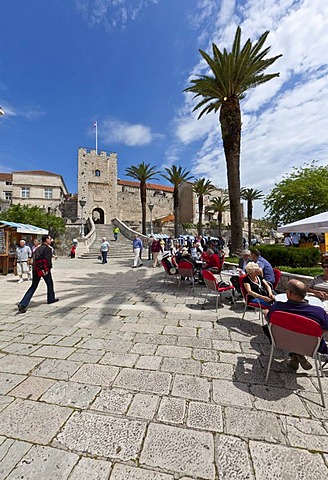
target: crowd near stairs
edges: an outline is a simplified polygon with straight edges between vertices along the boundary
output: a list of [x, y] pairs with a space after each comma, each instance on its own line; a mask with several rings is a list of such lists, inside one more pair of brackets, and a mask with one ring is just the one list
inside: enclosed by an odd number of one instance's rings
[[113, 224], [95, 224], [96, 236], [94, 241], [89, 248], [89, 252], [83, 254], [78, 258], [85, 259], [96, 259], [100, 254], [100, 246], [102, 242], [102, 238], [106, 238], [110, 245], [109, 253], [108, 258], [129, 258], [132, 262], [133, 257], [132, 246], [132, 241], [126, 238], [120, 233], [118, 235], [118, 241], [114, 240], [113, 230], [114, 226]]

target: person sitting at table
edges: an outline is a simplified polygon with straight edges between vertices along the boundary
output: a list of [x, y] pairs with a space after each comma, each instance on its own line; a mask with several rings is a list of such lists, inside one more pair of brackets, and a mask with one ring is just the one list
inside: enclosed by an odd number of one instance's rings
[[[286, 290], [287, 302], [278, 301], [273, 304], [266, 315], [268, 322], [270, 322], [270, 317], [274, 311], [286, 312], [303, 316], [315, 321], [320, 325], [323, 330], [328, 330], [328, 315], [321, 306], [310, 305], [308, 301], [305, 299], [307, 291], [304, 283], [295, 279], [293, 279], [288, 282]], [[300, 354], [290, 353], [290, 359], [287, 365], [296, 372], [300, 363], [303, 369], [308, 370], [312, 368], [312, 366], [307, 360], [305, 356]], [[324, 354], [328, 354], [328, 346], [322, 338], [318, 351], [318, 352]], [[263, 328], [265, 334], [271, 340], [267, 324]]]
[[253, 248], [252, 250], [251, 248], [251, 258], [253, 262], [257, 263], [262, 270], [263, 274], [263, 278], [273, 286], [275, 282], [275, 278], [273, 268], [269, 262], [264, 258], [261, 255], [260, 251], [257, 249]]
[[322, 255], [321, 264], [323, 270], [323, 274], [315, 277], [313, 279], [307, 286], [307, 292], [312, 294], [317, 297], [323, 302], [325, 310], [328, 311], [328, 254]]
[[244, 273], [246, 270], [246, 266], [251, 260], [251, 251], [246, 249], [242, 251], [242, 255], [239, 259], [238, 264], [238, 268], [242, 270]]
[[203, 268], [203, 269], [208, 270], [215, 274], [216, 273], [220, 273], [222, 269], [222, 263], [218, 255], [210, 248], [207, 248], [207, 253], [209, 257], [206, 264]]
[[258, 264], [253, 262], [249, 262], [246, 266], [246, 270], [247, 274], [243, 279], [243, 284], [245, 288], [246, 292], [248, 296], [248, 300], [259, 304], [264, 307], [268, 307], [271, 306], [274, 300], [274, 296], [270, 285], [261, 275], [262, 271]]
[[208, 262], [209, 258], [208, 250], [208, 246], [206, 245], [204, 245], [203, 248], [203, 250], [200, 256], [200, 260], [201, 260], [206, 263]]

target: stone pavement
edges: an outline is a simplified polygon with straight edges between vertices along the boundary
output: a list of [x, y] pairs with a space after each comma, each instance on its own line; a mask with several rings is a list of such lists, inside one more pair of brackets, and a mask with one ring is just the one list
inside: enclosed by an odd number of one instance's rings
[[[49, 480], [194, 480], [199, 479], [218, 480], [251, 479], [315, 480], [328, 474], [328, 409], [321, 408], [315, 373], [295, 375], [289, 372], [281, 355], [274, 362], [268, 385], [264, 385], [265, 368], [268, 360], [269, 344], [263, 335], [256, 312], [247, 312], [245, 322], [240, 326], [242, 304], [232, 307], [228, 304], [215, 315], [214, 298], [204, 306], [205, 288], [196, 287], [194, 297], [189, 286], [182, 286], [179, 292], [173, 283], [164, 286], [162, 270], [145, 267], [133, 270], [127, 260], [102, 266], [96, 260], [58, 259], [53, 271], [59, 303], [46, 305], [45, 286], [42, 282], [26, 314], [18, 314], [16, 305], [29, 285], [27, 281], [19, 285], [12, 275], [0, 278], [0, 479]], [[328, 398], [328, 379], [324, 378], [323, 385]]]

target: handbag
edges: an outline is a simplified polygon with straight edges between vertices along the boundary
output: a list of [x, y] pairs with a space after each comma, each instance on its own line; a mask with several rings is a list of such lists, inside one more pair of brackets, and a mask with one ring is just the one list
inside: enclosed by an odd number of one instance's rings
[[48, 263], [46, 259], [37, 259], [35, 262], [35, 271], [37, 275], [39, 278], [44, 277], [49, 274], [49, 268]]

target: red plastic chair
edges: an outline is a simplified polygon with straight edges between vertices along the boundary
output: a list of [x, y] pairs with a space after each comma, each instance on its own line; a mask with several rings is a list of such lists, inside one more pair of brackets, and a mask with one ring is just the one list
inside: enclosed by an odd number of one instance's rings
[[276, 289], [276, 287], [278, 284], [281, 277], [282, 273], [279, 269], [275, 268], [273, 268], [274, 275], [275, 279], [273, 286], [273, 289]]
[[[220, 296], [220, 304], [222, 304], [222, 298], [221, 294], [224, 292], [230, 291], [233, 304], [235, 303], [234, 296], [234, 292], [235, 288], [231, 285], [230, 285], [226, 287], [220, 287], [216, 278], [214, 274], [211, 272], [207, 270], [202, 270], [202, 275], [204, 280], [207, 287], [210, 292], [215, 292], [216, 294], [216, 311], [217, 313], [218, 305], [218, 300]], [[208, 292], [206, 292], [206, 295], [204, 303], [205, 305], [207, 298]]]
[[259, 319], [261, 319], [263, 325], [263, 317], [262, 306], [260, 303], [254, 302], [254, 299], [248, 300], [248, 295], [244, 285], [243, 280], [247, 275], [242, 275], [240, 276], [239, 277], [239, 284], [242, 294], [245, 305], [244, 311], [241, 320], [241, 324], [244, 319], [245, 313], [248, 307], [254, 308], [254, 309], [259, 311]]
[[274, 348], [278, 348], [290, 352], [307, 356], [314, 358], [316, 371], [323, 407], [325, 407], [325, 404], [320, 376], [319, 373], [318, 360], [321, 374], [323, 376], [321, 361], [318, 355], [318, 349], [322, 338], [323, 332], [319, 324], [313, 320], [299, 315], [286, 312], [274, 311], [270, 317], [269, 330], [272, 341], [270, 356], [267, 371], [265, 382], [267, 382], [273, 358]]
[[193, 292], [194, 290], [195, 279], [194, 272], [194, 266], [190, 262], [181, 260], [178, 264], [179, 278], [179, 287], [180, 289], [181, 281], [181, 277], [182, 277], [186, 278], [191, 280]]
[[164, 279], [165, 285], [169, 279], [174, 279], [177, 284], [178, 282], [178, 269], [175, 267], [171, 267], [174, 268], [176, 271], [176, 273], [171, 273], [169, 268], [167, 264], [162, 260], [161, 259], [161, 263], [164, 269], [165, 275]]

